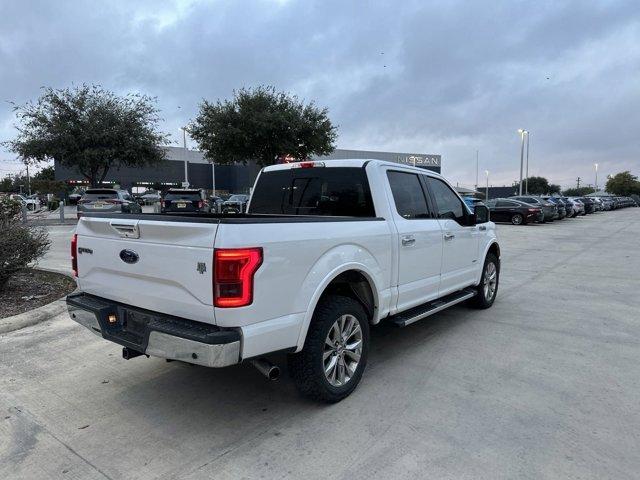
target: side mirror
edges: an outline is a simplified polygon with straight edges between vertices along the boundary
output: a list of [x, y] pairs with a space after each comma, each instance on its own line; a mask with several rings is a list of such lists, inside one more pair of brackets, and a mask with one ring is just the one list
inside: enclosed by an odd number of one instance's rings
[[490, 215], [489, 210], [487, 206], [481, 204], [477, 204], [474, 209], [475, 223], [476, 224], [486, 223], [490, 221]]

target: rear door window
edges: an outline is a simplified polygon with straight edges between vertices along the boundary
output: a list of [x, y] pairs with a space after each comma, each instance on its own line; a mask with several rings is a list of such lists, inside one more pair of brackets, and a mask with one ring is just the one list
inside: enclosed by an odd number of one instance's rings
[[430, 218], [430, 216], [424, 191], [418, 175], [412, 173], [396, 171], [388, 171], [387, 175], [393, 196], [396, 209], [399, 215], [407, 219], [419, 219]]
[[266, 172], [262, 172], [252, 194], [249, 211], [255, 214], [273, 214], [331, 216], [376, 217], [367, 178], [364, 168], [346, 167], [314, 167], [312, 168], [295, 168]]

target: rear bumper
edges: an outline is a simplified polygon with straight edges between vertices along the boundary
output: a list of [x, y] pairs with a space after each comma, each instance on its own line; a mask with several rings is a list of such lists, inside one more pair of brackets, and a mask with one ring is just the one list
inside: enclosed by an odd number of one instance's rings
[[[238, 330], [227, 330], [211, 325], [136, 308], [84, 293], [74, 293], [67, 297], [66, 302], [71, 319], [84, 326], [95, 334], [120, 345], [148, 355], [212, 367], [223, 367], [239, 363], [240, 359], [241, 335]], [[110, 315], [114, 321], [109, 323]]]

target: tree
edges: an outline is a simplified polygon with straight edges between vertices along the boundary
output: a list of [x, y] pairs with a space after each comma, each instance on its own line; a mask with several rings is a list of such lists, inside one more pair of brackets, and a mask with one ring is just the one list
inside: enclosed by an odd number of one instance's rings
[[578, 197], [584, 196], [595, 192], [595, 189], [591, 187], [582, 187], [578, 188], [570, 188], [563, 191], [563, 192], [565, 196]]
[[164, 151], [160, 145], [168, 143], [167, 136], [158, 131], [159, 111], [155, 106], [155, 100], [145, 95], [132, 94], [122, 97], [96, 86], [84, 85], [70, 89], [56, 90], [47, 87], [38, 100], [14, 108], [18, 121], [16, 138], [1, 144], [30, 163], [37, 163], [53, 159], [63, 165], [74, 168], [86, 178], [93, 187], [100, 184], [105, 178], [110, 169], [125, 166], [136, 167], [159, 163], [164, 157]]
[[528, 177], [528, 193], [536, 195], [543, 195], [549, 193], [549, 183], [547, 179], [543, 177], [538, 177], [534, 176], [532, 177]]
[[208, 160], [223, 164], [252, 160], [263, 166], [274, 164], [280, 156], [288, 155], [298, 159], [304, 159], [311, 155], [323, 155], [331, 153], [335, 149], [334, 142], [337, 137], [336, 129], [329, 121], [327, 108], [319, 109], [313, 102], [305, 104], [296, 97], [282, 92], [276, 92], [275, 88], [262, 86], [252, 89], [242, 89], [235, 91], [233, 99], [211, 103], [205, 100], [199, 105], [199, 112], [195, 120], [191, 121], [188, 130], [192, 138], [196, 141]]
[[623, 171], [609, 178], [606, 184], [606, 191], [615, 195], [624, 196], [629, 196], [633, 194], [640, 194], [640, 183], [637, 176], [633, 175], [628, 171]]
[[550, 195], [554, 194], [558, 194], [561, 192], [561, 188], [560, 185], [554, 184], [549, 184], [548, 189], [548, 194]]
[[57, 194], [60, 192], [70, 192], [71, 187], [64, 182], [55, 180], [55, 172], [53, 166], [47, 166], [35, 174], [31, 179], [31, 190], [40, 194], [51, 193]]

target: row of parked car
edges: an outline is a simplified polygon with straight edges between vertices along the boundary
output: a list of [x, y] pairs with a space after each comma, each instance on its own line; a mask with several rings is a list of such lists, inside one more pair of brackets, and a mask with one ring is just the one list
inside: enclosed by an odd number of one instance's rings
[[85, 213], [95, 212], [106, 213], [142, 213], [142, 205], [159, 203], [160, 213], [245, 213], [249, 195], [239, 194], [231, 195], [226, 198], [215, 196], [207, 196], [202, 189], [169, 189], [163, 196], [158, 192], [149, 192], [139, 196], [134, 196], [125, 190], [106, 188], [91, 188], [84, 191], [80, 198], [76, 200], [78, 217]]
[[572, 197], [550, 196], [527, 196], [514, 196], [506, 198], [491, 199], [485, 203], [490, 211], [492, 221], [499, 222], [509, 222], [515, 225], [522, 225], [534, 222], [545, 223], [594, 213], [598, 211], [606, 211], [635, 206], [640, 206], [640, 203], [629, 197]]

